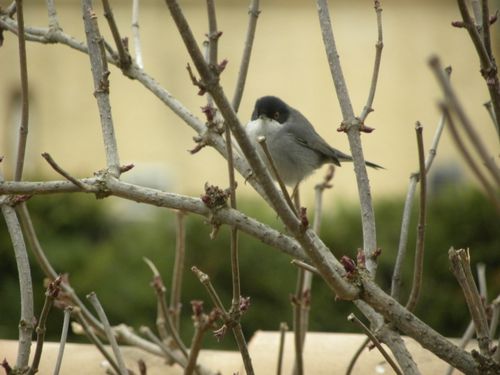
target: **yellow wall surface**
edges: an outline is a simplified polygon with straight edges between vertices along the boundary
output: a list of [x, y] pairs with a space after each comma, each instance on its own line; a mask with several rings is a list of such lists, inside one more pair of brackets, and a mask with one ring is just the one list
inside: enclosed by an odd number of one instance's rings
[[[417, 120], [423, 123], [425, 144], [429, 148], [440, 115], [436, 105], [442, 95], [426, 60], [436, 53], [444, 64], [453, 66], [452, 81], [467, 112], [476, 124], [491, 154], [498, 158], [498, 137], [482, 104], [488, 100], [488, 93], [479, 72], [479, 62], [466, 31], [451, 27], [449, 22], [460, 18], [455, 1], [383, 1], [384, 46], [379, 84], [372, 114], [368, 117], [367, 124], [377, 130], [362, 137], [366, 159], [385, 166], [384, 171], [369, 171], [374, 199], [404, 193], [410, 173], [418, 169], [414, 127]], [[332, 146], [348, 152], [348, 143], [345, 134], [337, 132], [341, 117], [324, 50], [314, 1], [261, 1], [261, 10], [247, 83], [239, 115], [242, 122], [248, 122], [255, 99], [270, 94], [279, 96], [302, 112]], [[65, 46], [28, 43], [28, 61], [31, 102], [30, 127], [26, 173], [47, 178], [59, 178], [39, 155], [47, 151], [67, 170], [77, 177], [84, 177], [105, 166], [104, 152], [88, 57]], [[186, 151], [194, 147], [194, 132], [139, 83], [122, 76], [120, 70], [111, 67], [111, 100], [121, 162], [137, 164], [124, 178], [186, 194], [200, 195], [205, 181], [227, 187], [226, 162], [214, 151], [207, 148], [193, 156]], [[185, 68], [189, 58], [163, 1], [141, 1], [140, 24], [145, 70], [198, 116], [203, 118], [200, 108], [205, 101], [191, 84]], [[377, 30], [372, 1], [332, 1], [331, 14], [340, 57], [355, 110], [360, 113], [367, 97], [372, 72]], [[19, 83], [17, 40], [11, 33], [4, 32], [5, 41], [0, 51], [0, 120], [0, 154], [5, 155], [4, 168], [8, 179], [15, 155], [17, 117], [16, 100]], [[218, 25], [223, 34], [219, 42], [219, 57], [230, 60], [221, 80], [229, 97], [233, 94], [248, 18], [248, 1], [236, 0], [217, 3]], [[84, 35], [80, 6], [78, 1], [58, 1], [57, 5], [61, 24], [65, 32], [83, 41]], [[451, 170], [458, 164], [465, 180], [472, 180], [450, 138], [445, 130], [434, 168]], [[337, 170], [334, 190], [328, 193], [327, 203], [338, 199], [356, 199], [355, 175], [348, 164]], [[180, 1], [197, 38], [201, 43], [207, 30], [205, 1]], [[111, 1], [122, 34], [131, 37], [131, 1]], [[48, 18], [42, 2], [26, 1], [26, 25], [46, 27]], [[317, 173], [304, 184], [305, 197], [310, 197], [313, 185], [321, 179], [322, 173]], [[99, 4], [96, 9], [102, 32], [110, 42], [109, 31]], [[239, 191], [254, 195], [240, 177]]]

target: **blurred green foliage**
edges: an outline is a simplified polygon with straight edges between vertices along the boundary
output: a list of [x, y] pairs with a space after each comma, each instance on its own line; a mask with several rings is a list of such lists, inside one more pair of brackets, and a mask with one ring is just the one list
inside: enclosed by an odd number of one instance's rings
[[[151, 208], [113, 198], [97, 202], [93, 196], [73, 195], [33, 197], [28, 204], [40, 241], [57, 272], [68, 273], [71, 284], [82, 298], [91, 291], [95, 291], [103, 304], [112, 324], [125, 323], [136, 328], [146, 324], [154, 328], [156, 309], [155, 295], [150, 285], [152, 276], [142, 257], [149, 257], [162, 272], [167, 288], [170, 283], [176, 242], [175, 215], [171, 210]], [[480, 192], [461, 187], [443, 191], [429, 198], [423, 292], [415, 313], [444, 335], [459, 336], [467, 325], [469, 318], [462, 294], [449, 269], [447, 253], [450, 246], [470, 248], [473, 265], [481, 261], [486, 264], [490, 299], [500, 292], [500, 240], [497, 214]], [[289, 257], [240, 232], [240, 251], [242, 294], [251, 297], [251, 308], [243, 317], [243, 327], [248, 338], [257, 330], [277, 330], [281, 321], [292, 322], [290, 295], [295, 289], [296, 268], [290, 264]], [[204, 289], [189, 269], [193, 264], [209, 274], [223, 301], [229, 306], [231, 298], [231, 279], [229, 253], [229, 229], [223, 226], [215, 240], [208, 239], [211, 228], [204, 219], [194, 215], [186, 215], [186, 271], [183, 278], [182, 336], [189, 343], [192, 332], [190, 300], [204, 300], [206, 311], [212, 307]], [[3, 222], [0, 226], [0, 293], [2, 304], [0, 323], [0, 338], [16, 339], [20, 307], [16, 265], [6, 227]], [[388, 291], [399, 238], [404, 197], [396, 197], [391, 200], [378, 201], [375, 205], [379, 244], [382, 248], [376, 280]], [[337, 256], [347, 255], [354, 258], [362, 243], [359, 207], [352, 205], [334, 207], [332, 216], [328, 214], [323, 218], [321, 233], [325, 242]], [[316, 331], [356, 331], [346, 320], [346, 316], [355, 309], [351, 303], [335, 300], [333, 293], [316, 277], [313, 283], [310, 329]], [[252, 201], [243, 201], [239, 204], [244, 212], [280, 229], [281, 225], [268, 207]], [[403, 299], [405, 303], [412, 275], [412, 260], [415, 243], [416, 213], [414, 209], [404, 273]], [[43, 275], [31, 256], [37, 315], [43, 303]], [[47, 336], [49, 340], [59, 340], [62, 312], [53, 309], [49, 319]], [[206, 337], [205, 344], [209, 347], [234, 348], [233, 339], [228, 336], [220, 344], [212, 337]], [[70, 340], [80, 340], [73, 335]]]

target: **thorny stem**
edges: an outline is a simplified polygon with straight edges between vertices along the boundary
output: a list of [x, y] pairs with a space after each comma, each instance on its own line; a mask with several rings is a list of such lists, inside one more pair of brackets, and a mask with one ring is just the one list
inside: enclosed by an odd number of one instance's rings
[[257, 22], [260, 13], [259, 6], [259, 0], [252, 0], [249, 9], [249, 18], [245, 42], [242, 58], [239, 69], [237, 81], [232, 101], [232, 106], [235, 112], [238, 112], [241, 101], [242, 98], [249, 66]]
[[288, 330], [288, 326], [285, 322], [281, 322], [280, 325], [280, 341], [278, 353], [278, 357], [277, 370], [276, 375], [281, 375], [282, 373], [282, 367], [284, 354], [284, 350], [286, 331]]
[[128, 371], [125, 365], [124, 360], [118, 345], [116, 341], [115, 335], [113, 331], [106, 315], [103, 308], [96, 295], [95, 292], [91, 292], [91, 293], [87, 295], [87, 298], [93, 306], [96, 311], [99, 318], [104, 328], [105, 333], [108, 340], [111, 346], [119, 368], [120, 375], [128, 375]]
[[490, 346], [488, 322], [483, 302], [476, 286], [470, 267], [470, 258], [469, 251], [463, 249], [455, 250], [452, 246], [448, 253], [451, 264], [452, 270], [463, 292], [468, 308], [476, 330], [476, 335], [480, 351], [483, 356], [488, 357], [491, 355], [489, 346]]
[[363, 124], [367, 117], [369, 113], [373, 111], [372, 107], [375, 95], [377, 85], [381, 59], [383, 47], [383, 39], [382, 16], [382, 8], [379, 0], [374, 0], [374, 6], [376, 14], [377, 20], [377, 26], [378, 36], [377, 41], [375, 46], [376, 50], [373, 70], [371, 84], [369, 93], [367, 101], [360, 116], [359, 117], [362, 124]]
[[141, 44], [139, 28], [139, 6], [140, 0], [133, 0], [132, 5], [132, 24], [131, 24], [133, 40], [135, 55], [135, 61], [140, 70], [144, 68]]
[[28, 80], [26, 46], [24, 28], [24, 21], [23, 0], [16, 0], [18, 31], [18, 41], [20, 68], [21, 94], [22, 100], [21, 117], [19, 129], [19, 133], [17, 157], [14, 181], [19, 181], [21, 180], [23, 173], [29, 124], [29, 103]]
[[[404, 260], [406, 256], [407, 243], [412, 207], [416, 186], [419, 181], [419, 173], [413, 173], [411, 176], [403, 211], [403, 216], [397, 255], [391, 282], [391, 296], [397, 300], [399, 300], [402, 283], [401, 273]], [[437, 149], [445, 123], [445, 116], [442, 115], [434, 135], [433, 141], [425, 162], [425, 167], [426, 173], [429, 173], [430, 168], [437, 153]], [[448, 72], [451, 73], [451, 68], [448, 68]]]
[[54, 370], [53, 375], [58, 375], [60, 371], [63, 356], [65, 347], [70, 319], [73, 308], [72, 306], [67, 306], [64, 310], [64, 317], [62, 330], [59, 349], [57, 358]]
[[403, 375], [403, 374], [397, 365], [384, 349], [377, 338], [375, 336], [365, 324], [355, 316], [352, 312], [347, 319], [351, 322], [356, 323], [365, 333], [370, 339], [390, 365], [393, 369], [398, 375]]
[[416, 128], [419, 166], [420, 194], [420, 206], [417, 233], [417, 238], [415, 254], [413, 279], [412, 286], [406, 307], [410, 312], [414, 309], [418, 301], [420, 294], [422, 283], [425, 237], [426, 213], [426, 192], [427, 188], [426, 181], [426, 169], [424, 153], [423, 138], [422, 134], [423, 130], [421, 123], [417, 121]]
[[173, 312], [172, 315], [173, 324], [177, 331], [179, 331], [180, 327], [181, 298], [182, 284], [182, 280], [184, 272], [185, 246], [185, 229], [184, 220], [186, 213], [180, 210], [176, 212], [176, 247], [174, 265], [172, 275], [170, 303], [170, 307]]
[[119, 58], [120, 63], [119, 63], [121, 70], [127, 70], [131, 64], [131, 58], [129, 53], [126, 49], [124, 42], [121, 37], [110, 5], [108, 0], [102, 0], [104, 11], [104, 15], [107, 20], [118, 52]]
[[109, 74], [103, 40], [98, 28], [97, 17], [92, 8], [92, 0], [82, 0], [83, 15], [88, 51], [94, 84], [94, 95], [96, 98], [100, 115], [102, 132], [106, 156], [107, 166], [111, 175], [117, 178], [120, 174], [119, 166], [120, 166], [117, 146], [110, 105], [109, 94]]
[[328, 9], [328, 4], [327, 0], [317, 0], [317, 6], [320, 24], [323, 40], [333, 82], [335, 87], [343, 118], [342, 124], [347, 128], [347, 134], [353, 159], [358, 191], [361, 207], [361, 212], [363, 236], [363, 248], [366, 260], [366, 267], [371, 276], [375, 276], [377, 266], [375, 257], [373, 255], [377, 248], [375, 220], [369, 183], [361, 143], [359, 130], [361, 125], [360, 120], [355, 117], [347, 87], [344, 77], [337, 50]]

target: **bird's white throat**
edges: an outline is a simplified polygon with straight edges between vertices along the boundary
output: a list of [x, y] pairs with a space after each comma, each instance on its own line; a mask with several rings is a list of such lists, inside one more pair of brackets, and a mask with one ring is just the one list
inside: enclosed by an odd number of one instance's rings
[[281, 126], [277, 121], [270, 119], [266, 117], [260, 117], [255, 120], [249, 122], [246, 127], [246, 131], [251, 141], [255, 143], [259, 137], [264, 137], [269, 138], [275, 134], [279, 130]]

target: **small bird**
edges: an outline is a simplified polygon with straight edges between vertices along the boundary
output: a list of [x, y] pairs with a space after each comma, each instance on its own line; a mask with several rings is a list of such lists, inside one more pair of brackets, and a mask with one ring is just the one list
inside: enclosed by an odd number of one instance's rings
[[[267, 147], [280, 177], [285, 184], [294, 188], [305, 178], [326, 163], [332, 163], [340, 167], [340, 161], [353, 161], [351, 156], [333, 148], [315, 131], [311, 123], [297, 110], [291, 107], [278, 97], [272, 96], [265, 96], [257, 99], [250, 121], [246, 127], [246, 132], [263, 161], [269, 166], [268, 159], [258, 141], [259, 137], [265, 137]], [[378, 169], [383, 167], [370, 162], [366, 162], [367, 166]]]

